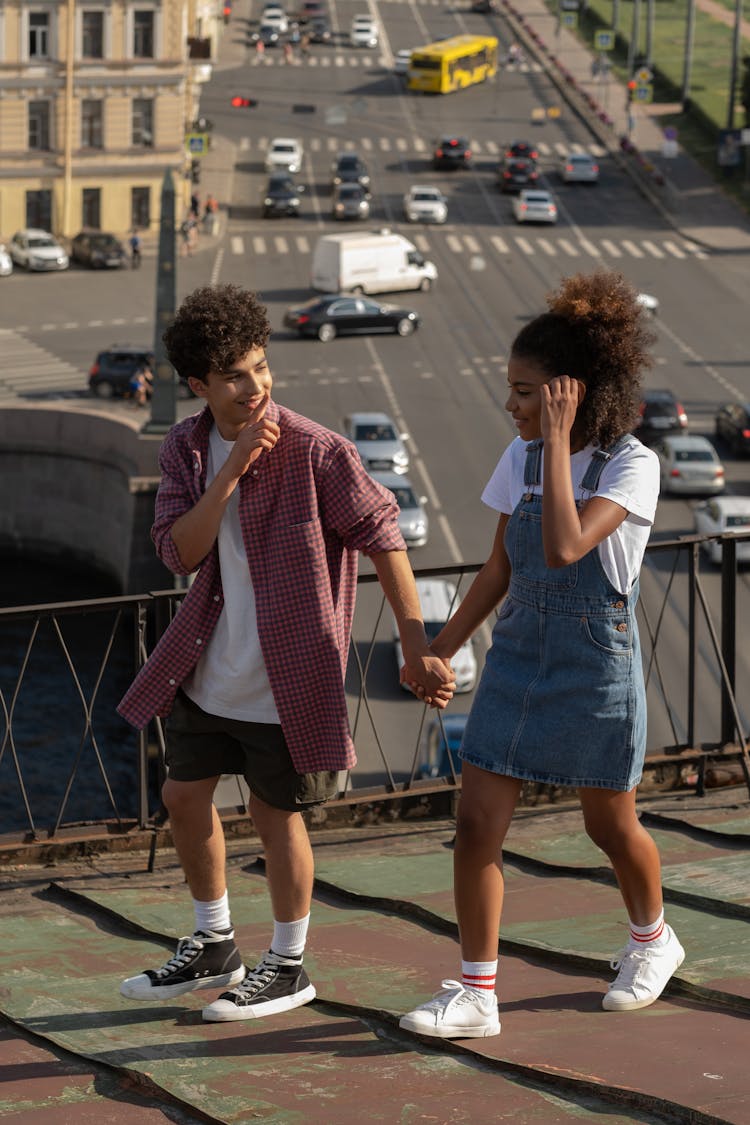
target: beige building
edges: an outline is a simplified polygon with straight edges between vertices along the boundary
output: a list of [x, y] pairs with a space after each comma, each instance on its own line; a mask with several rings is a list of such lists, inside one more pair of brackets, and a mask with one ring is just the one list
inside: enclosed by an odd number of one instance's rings
[[[135, 226], [142, 230], [158, 227], [160, 191], [166, 169], [174, 171], [179, 207], [190, 194], [190, 158], [186, 156], [185, 136], [196, 114], [201, 81], [210, 75], [211, 42], [219, 22], [197, 7], [196, 0], [0, 0], [0, 234], [8, 238], [15, 230], [33, 225], [68, 237], [87, 226], [124, 234]], [[191, 52], [201, 57], [191, 62]]]

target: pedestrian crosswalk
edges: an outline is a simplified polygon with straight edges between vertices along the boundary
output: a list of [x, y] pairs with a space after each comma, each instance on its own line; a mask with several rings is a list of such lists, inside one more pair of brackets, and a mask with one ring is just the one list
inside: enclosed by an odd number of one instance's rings
[[0, 398], [41, 395], [53, 392], [58, 395], [66, 391], [79, 393], [87, 391], [87, 376], [80, 369], [60, 359], [51, 352], [29, 340], [14, 330], [0, 328], [0, 350], [4, 359], [0, 368]]
[[[366, 136], [356, 140], [334, 136], [313, 136], [305, 141], [305, 148], [310, 153], [336, 153], [342, 151], [361, 151], [365, 153], [413, 153], [421, 157], [432, 154], [432, 142], [418, 137], [414, 138], [381, 136], [376, 138]], [[588, 152], [599, 159], [608, 153], [602, 145], [595, 143], [584, 145], [579, 142], [551, 142], [539, 141], [536, 146], [541, 160], [566, 156], [570, 153]], [[489, 157], [498, 160], [505, 150], [505, 143], [492, 139], [473, 139], [469, 140], [474, 157]], [[269, 136], [250, 137], [245, 135], [238, 143], [239, 151], [244, 154], [254, 152], [264, 156], [273, 138]], [[505, 141], [509, 143], [515, 138], [507, 137]]]
[[[265, 51], [261, 54], [250, 57], [250, 66], [273, 67], [286, 66], [325, 69], [337, 69], [347, 68], [361, 70], [384, 70], [393, 75], [392, 62], [385, 57], [355, 52], [344, 53], [327, 51], [319, 54], [311, 53], [304, 57], [301, 53], [293, 53], [291, 60], [285, 59], [282, 53]], [[530, 60], [514, 64], [510, 73], [543, 73], [543, 68], [541, 64]]]

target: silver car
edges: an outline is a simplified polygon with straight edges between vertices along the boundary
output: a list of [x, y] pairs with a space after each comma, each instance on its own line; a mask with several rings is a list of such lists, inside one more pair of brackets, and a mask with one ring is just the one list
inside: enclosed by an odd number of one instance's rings
[[[724, 496], [714, 498], [697, 505], [693, 510], [695, 533], [715, 535], [730, 534], [750, 534], [750, 497], [740, 496]], [[722, 543], [717, 540], [708, 540], [701, 545], [715, 565], [720, 565], [722, 558]], [[737, 562], [750, 562], [750, 538], [736, 544]]]
[[426, 497], [417, 495], [410, 480], [405, 476], [389, 472], [375, 471], [370, 475], [377, 481], [392, 492], [399, 506], [398, 526], [406, 543], [409, 548], [424, 546], [427, 542], [429, 530], [429, 523], [424, 506], [427, 502]]
[[594, 157], [587, 153], [579, 153], [571, 152], [562, 158], [560, 166], [560, 175], [563, 181], [567, 183], [573, 182], [592, 183], [598, 182], [599, 176], [599, 166]]
[[407, 473], [409, 465], [409, 455], [404, 444], [409, 434], [399, 432], [395, 424], [387, 414], [379, 412], [356, 412], [344, 418], [344, 433], [355, 445], [363, 464], [368, 471], [383, 470], [399, 474]]
[[276, 171], [284, 170], [292, 174], [298, 173], [302, 167], [303, 157], [303, 146], [297, 138], [274, 138], [271, 142], [266, 154], [265, 163], [265, 170], [270, 173]]
[[662, 493], [695, 494], [711, 495], [723, 492], [725, 488], [725, 470], [711, 442], [703, 436], [687, 434], [672, 434], [664, 437], [651, 446], [659, 460], [661, 489]]
[[546, 191], [527, 189], [522, 191], [513, 199], [513, 210], [515, 218], [518, 223], [535, 222], [556, 223], [558, 218], [557, 207], [551, 194]]
[[447, 200], [438, 187], [413, 185], [405, 195], [403, 202], [405, 218], [410, 222], [433, 222], [441, 225], [446, 222], [448, 213]]

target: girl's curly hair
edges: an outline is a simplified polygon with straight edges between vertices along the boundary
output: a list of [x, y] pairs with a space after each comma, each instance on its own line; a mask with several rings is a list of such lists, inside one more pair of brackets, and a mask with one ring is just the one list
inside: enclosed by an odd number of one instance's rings
[[581, 381], [586, 386], [586, 393], [578, 410], [574, 429], [577, 437], [586, 442], [597, 442], [604, 447], [633, 428], [638, 416], [643, 371], [653, 363], [650, 350], [657, 338], [647, 325], [645, 312], [632, 285], [620, 273], [602, 270], [589, 275], [577, 274], [562, 280], [558, 289], [547, 296], [549, 311], [537, 317], [522, 328], [512, 345], [511, 356], [537, 363], [549, 377], [568, 375]]
[[266, 348], [271, 332], [266, 307], [259, 302], [258, 295], [233, 284], [199, 288], [186, 298], [178, 310], [175, 319], [162, 335], [169, 359], [182, 379], [193, 377], [205, 382], [209, 373], [227, 371], [253, 348]]

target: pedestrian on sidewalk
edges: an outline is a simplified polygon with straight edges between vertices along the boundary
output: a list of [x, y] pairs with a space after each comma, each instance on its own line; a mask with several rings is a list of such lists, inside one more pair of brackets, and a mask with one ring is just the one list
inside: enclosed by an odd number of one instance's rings
[[131, 253], [131, 267], [134, 269], [139, 268], [141, 261], [141, 239], [135, 227], [131, 233], [129, 240], [129, 245]]
[[636, 617], [639, 573], [659, 494], [659, 468], [656, 456], [629, 433], [638, 413], [642, 375], [653, 339], [635, 291], [618, 273], [604, 272], [567, 278], [549, 299], [549, 310], [522, 327], [510, 350], [507, 408], [519, 433], [504, 452], [484, 492], [483, 501], [500, 514], [492, 552], [455, 613], [430, 646], [448, 661], [500, 603], [490, 649], [461, 744], [462, 786], [455, 841], [454, 888], [462, 957], [460, 980], [446, 980], [434, 998], [400, 1019], [401, 1028], [439, 1038], [491, 1036], [500, 1033], [495, 985], [503, 894], [502, 848], [524, 780], [577, 788], [587, 834], [611, 860], [630, 921], [628, 943], [611, 964], [620, 971], [602, 1001], [606, 1011], [625, 1011], [645, 1007], [657, 999], [684, 958], [684, 949], [664, 919], [659, 854], [636, 813], [636, 787], [641, 777], [646, 741], [646, 700]]
[[[228, 989], [202, 1012], [206, 1021], [246, 1020], [282, 1012], [309, 1002], [316, 995], [302, 964], [311, 907], [314, 861], [302, 814], [338, 793], [338, 773], [355, 765], [344, 686], [360, 551], [369, 556], [396, 618], [410, 678], [436, 707], [445, 706], [455, 686], [449, 666], [430, 651], [393, 494], [370, 478], [351, 442], [271, 400], [272, 377], [266, 353], [271, 328], [256, 295], [234, 285], [200, 288], [185, 300], [164, 336], [168, 358], [206, 408], [174, 426], [162, 445], [153, 537], [161, 560], [177, 575], [197, 574], [180, 609], [118, 708], [131, 723], [142, 728], [155, 714], [166, 716], [166, 780], [161, 794], [194, 904], [194, 934], [179, 941], [176, 954], [163, 965], [125, 980], [120, 992], [131, 999], [164, 1001], [196, 989]], [[255, 968], [246, 970], [234, 938], [226, 884], [224, 836], [212, 797], [222, 773], [243, 773], [250, 789], [249, 809], [264, 848], [274, 922], [270, 947]]]
[[212, 194], [208, 193], [206, 197], [204, 205], [203, 224], [204, 229], [209, 235], [213, 236], [216, 232], [218, 206], [218, 202]]

